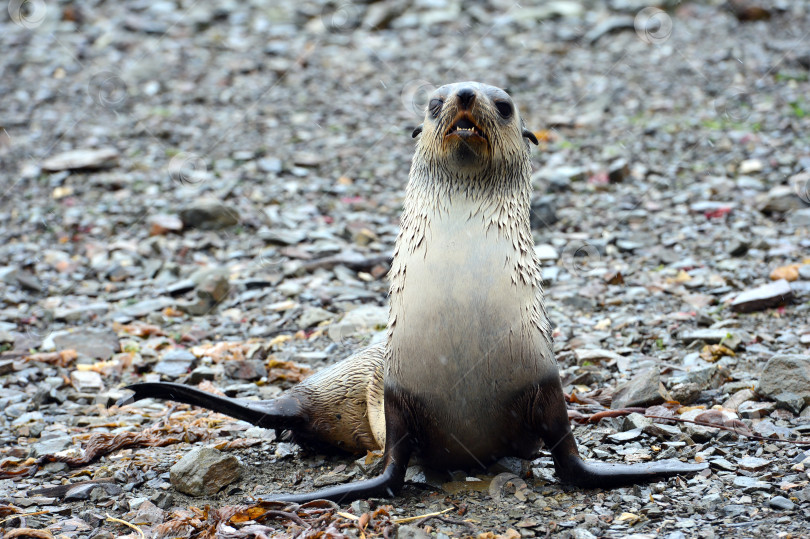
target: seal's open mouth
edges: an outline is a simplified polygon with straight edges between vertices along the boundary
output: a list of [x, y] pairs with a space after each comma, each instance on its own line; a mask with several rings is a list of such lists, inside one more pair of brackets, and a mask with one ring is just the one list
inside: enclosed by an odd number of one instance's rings
[[474, 121], [470, 114], [466, 112], [460, 112], [446, 133], [445, 136], [457, 135], [463, 138], [477, 136], [486, 140], [487, 138], [483, 131]]

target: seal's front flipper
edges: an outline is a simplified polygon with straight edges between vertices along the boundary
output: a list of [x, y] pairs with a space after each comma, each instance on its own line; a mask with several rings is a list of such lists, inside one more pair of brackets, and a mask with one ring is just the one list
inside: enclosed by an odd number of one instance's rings
[[561, 387], [548, 385], [538, 392], [536, 402], [541, 404], [533, 411], [535, 415], [531, 423], [540, 435], [552, 455], [557, 474], [563, 483], [585, 488], [611, 488], [660, 480], [671, 476], [692, 474], [708, 467], [707, 463], [693, 464], [684, 463], [677, 460], [669, 460], [647, 463], [629, 464], [594, 462], [586, 462], [580, 457], [570, 425]]
[[[557, 468], [561, 482], [584, 488], [611, 488], [655, 481], [678, 475], [690, 475], [708, 468], [708, 463], [687, 464], [677, 460], [665, 460], [649, 463], [627, 464], [596, 462], [585, 462], [578, 456], [569, 456], [567, 464]], [[555, 458], [555, 466], [558, 464]]]
[[383, 473], [376, 477], [366, 480], [335, 486], [312, 492], [296, 494], [268, 494], [260, 497], [267, 500], [303, 503], [318, 499], [330, 500], [340, 504], [371, 497], [389, 498], [394, 496], [402, 487], [410, 457], [414, 450], [413, 439], [408, 430], [408, 420], [399, 407], [397, 401], [392, 399], [386, 402], [385, 464]]
[[146, 398], [154, 398], [173, 401], [205, 408], [231, 416], [267, 429], [299, 429], [306, 425], [307, 419], [298, 400], [292, 397], [283, 396], [277, 399], [262, 401], [251, 401], [220, 396], [181, 384], [163, 382], [134, 384], [124, 388], [135, 392], [132, 396], [123, 398], [117, 402], [118, 406]]

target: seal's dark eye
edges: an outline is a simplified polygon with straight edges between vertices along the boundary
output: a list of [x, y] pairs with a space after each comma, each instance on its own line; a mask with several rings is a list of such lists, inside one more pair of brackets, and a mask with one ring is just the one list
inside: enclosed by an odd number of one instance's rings
[[428, 108], [432, 117], [435, 118], [439, 115], [443, 104], [443, 100], [436, 98], [430, 100]]
[[512, 116], [513, 112], [513, 107], [509, 102], [503, 101], [497, 101], [495, 105], [500, 115], [505, 119], [507, 119]]

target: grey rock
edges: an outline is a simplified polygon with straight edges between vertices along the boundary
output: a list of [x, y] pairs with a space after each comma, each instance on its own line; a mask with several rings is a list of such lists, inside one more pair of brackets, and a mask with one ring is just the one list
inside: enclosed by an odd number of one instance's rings
[[805, 406], [805, 402], [803, 397], [793, 392], [785, 391], [772, 397], [776, 404], [777, 408], [789, 411], [795, 414], [799, 414]]
[[744, 492], [748, 493], [760, 490], [770, 491], [772, 487], [771, 484], [764, 481], [761, 481], [753, 477], [739, 476], [734, 479], [733, 484], [736, 488], [741, 488]]
[[235, 359], [224, 362], [224, 368], [226, 375], [232, 378], [242, 380], [256, 380], [261, 378], [267, 376], [267, 370], [263, 361], [251, 359], [237, 360]]
[[779, 306], [788, 302], [792, 298], [793, 293], [789, 283], [784, 278], [762, 286], [742, 292], [731, 302], [731, 309], [736, 312], [745, 313], [757, 311]]
[[554, 201], [554, 197], [547, 195], [533, 198], [531, 202], [530, 211], [530, 223], [532, 230], [540, 230], [548, 227], [560, 220], [556, 214], [556, 205]]
[[736, 411], [742, 404], [757, 397], [754, 391], [750, 389], [743, 389], [736, 392], [721, 405], [725, 408]]
[[319, 488], [326, 486], [344, 483], [348, 481], [353, 477], [352, 474], [339, 472], [328, 472], [313, 479], [313, 486]]
[[676, 384], [670, 388], [670, 392], [672, 399], [683, 405], [687, 405], [692, 403], [697, 400], [701, 393], [701, 388], [698, 384], [691, 382], [682, 383]]
[[112, 355], [120, 351], [120, 346], [118, 337], [116, 333], [110, 329], [79, 329], [68, 333], [62, 333], [54, 336], [53, 340], [57, 350], [62, 350], [73, 349], [83, 355], [93, 358], [105, 360], [109, 359]]
[[627, 160], [623, 158], [619, 158], [611, 163], [608, 168], [608, 178], [611, 183], [621, 183], [630, 176], [630, 168]]
[[36, 458], [43, 455], [56, 453], [66, 449], [72, 445], [72, 438], [69, 436], [59, 436], [47, 439], [32, 444], [30, 452], [31, 457]]
[[586, 33], [583, 39], [589, 44], [593, 44], [606, 34], [624, 30], [633, 30], [635, 27], [634, 22], [636, 18], [629, 16], [613, 16], [599, 23]]
[[95, 169], [111, 167], [117, 164], [119, 154], [118, 150], [111, 148], [101, 148], [99, 149], [81, 149], [65, 152], [49, 158], [43, 161], [41, 167], [45, 171], [53, 172], [67, 170]]
[[703, 341], [708, 344], [721, 344], [735, 351], [745, 342], [751, 339], [747, 332], [731, 329], [719, 329], [705, 328], [685, 331], [680, 334], [680, 340], [686, 344], [696, 341]]
[[172, 378], [177, 378], [188, 373], [196, 362], [197, 358], [187, 350], [179, 349], [172, 349], [163, 354], [159, 362], [153, 368], [153, 372]]
[[70, 375], [72, 385], [81, 393], [98, 393], [102, 391], [104, 387], [101, 375], [97, 372], [91, 371], [85, 371], [73, 370]]
[[787, 511], [793, 510], [795, 508], [795, 504], [789, 499], [782, 496], [775, 496], [769, 500], [769, 504], [772, 508]]
[[535, 254], [541, 262], [548, 261], [554, 261], [559, 259], [559, 254], [556, 249], [552, 245], [546, 244], [539, 244], [534, 247]]
[[431, 536], [421, 528], [406, 524], [402, 524], [404, 525], [399, 525], [396, 529], [396, 539], [430, 539]]
[[751, 419], [756, 419], [764, 417], [768, 415], [776, 409], [775, 404], [771, 402], [767, 402], [745, 401], [737, 407], [737, 412], [742, 418]]
[[238, 223], [240, 219], [239, 213], [236, 209], [217, 200], [201, 199], [184, 208], [178, 212], [185, 228], [218, 229], [227, 228]]
[[762, 470], [767, 467], [768, 467], [771, 462], [770, 460], [761, 458], [759, 457], [747, 456], [739, 459], [738, 464], [740, 468], [744, 470], [753, 472]]
[[777, 354], [770, 358], [763, 369], [757, 390], [760, 394], [771, 397], [787, 392], [796, 394], [804, 400], [805, 405], [810, 405], [810, 355], [796, 354]]
[[267, 229], [259, 231], [259, 237], [266, 242], [281, 245], [295, 245], [300, 243], [307, 239], [307, 234], [304, 230], [288, 229]]
[[762, 212], [766, 214], [775, 213], [795, 213], [795, 210], [799, 210], [806, 207], [806, 203], [799, 197], [791, 186], [785, 185], [777, 185], [769, 190], [760, 203], [760, 208]]
[[117, 313], [118, 316], [129, 318], [141, 318], [153, 312], [158, 311], [175, 304], [174, 300], [160, 296], [159, 298], [144, 300], [120, 309]]
[[607, 438], [611, 441], [615, 443], [624, 443], [630, 441], [635, 440], [641, 437], [642, 433], [642, 428], [636, 428], [631, 430], [617, 433], [609, 435]]
[[[810, 208], [804, 208], [800, 209], [795, 209], [787, 214], [786, 220], [789, 225], [795, 227], [810, 227]], [[808, 279], [808, 277], [803, 276], [802, 279]], [[810, 265], [803, 266], [810, 268]]]
[[212, 495], [239, 478], [241, 474], [241, 465], [236, 457], [232, 455], [227, 455], [212, 447], [202, 447], [193, 449], [169, 469], [171, 484], [179, 491], [192, 496]]
[[322, 308], [314, 307], [307, 307], [297, 320], [297, 323], [300, 328], [305, 329], [318, 324], [321, 322], [334, 318], [335, 314]]
[[[332, 323], [329, 327], [328, 332], [329, 338], [336, 342], [341, 342], [347, 338], [370, 333], [384, 329], [387, 325], [388, 321], [388, 308], [374, 305], [365, 305], [347, 312], [343, 316], [338, 322]], [[334, 316], [331, 312], [329, 316]]]
[[659, 372], [657, 368], [653, 367], [642, 371], [635, 376], [630, 380], [619, 386], [614, 394], [611, 404], [611, 408], [619, 408], [641, 406], [650, 406], [656, 404], [660, 404], [671, 398], [661, 382]]
[[192, 385], [198, 385], [201, 381], [206, 380], [212, 381], [216, 378], [217, 371], [210, 367], [205, 366], [201, 366], [192, 370], [189, 376], [188, 383]]

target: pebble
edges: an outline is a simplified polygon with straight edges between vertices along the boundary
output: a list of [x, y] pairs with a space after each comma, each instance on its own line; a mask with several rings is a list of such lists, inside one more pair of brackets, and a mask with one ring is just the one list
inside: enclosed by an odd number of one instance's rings
[[618, 386], [613, 396], [611, 404], [611, 408], [618, 408], [642, 406], [650, 406], [670, 400], [670, 396], [660, 380], [660, 376], [657, 368], [650, 368], [640, 372], [630, 380]]
[[696, 341], [702, 341], [708, 344], [721, 344], [735, 351], [739, 349], [741, 345], [751, 339], [747, 333], [741, 331], [730, 329], [720, 329], [706, 328], [704, 329], [686, 330], [680, 334], [680, 340], [686, 344]]
[[236, 209], [217, 200], [201, 199], [183, 208], [179, 212], [179, 216], [185, 228], [216, 229], [221, 229], [230, 227], [239, 223], [240, 218], [239, 213]]
[[742, 489], [743, 491], [748, 493], [761, 490], [766, 491], [770, 491], [772, 487], [769, 483], [757, 479], [757, 478], [745, 476], [738, 476], [733, 481], [734, 486]]
[[366, 305], [354, 309], [345, 313], [340, 320], [331, 324], [328, 330], [329, 337], [335, 342], [341, 342], [348, 338], [383, 330], [387, 327], [388, 319], [388, 308], [374, 305]]
[[757, 391], [763, 395], [770, 397], [785, 393], [792, 393], [803, 399], [805, 405], [810, 404], [810, 355], [794, 354], [777, 354], [770, 358], [763, 368]]
[[769, 504], [772, 508], [785, 511], [790, 511], [795, 508], [795, 504], [790, 500], [782, 496], [774, 496], [769, 500]]
[[793, 295], [790, 285], [786, 280], [781, 279], [771, 283], [752, 289], [740, 293], [731, 303], [731, 309], [736, 312], [743, 313], [758, 311], [782, 305], [789, 301]]
[[197, 360], [197, 358], [187, 350], [179, 349], [172, 349], [163, 354], [157, 364], [153, 367], [152, 372], [165, 376], [171, 379], [176, 379], [188, 373], [193, 367]]
[[118, 162], [119, 152], [114, 148], [108, 148], [90, 149], [78, 149], [58, 154], [44, 160], [41, 165], [42, 170], [50, 172], [55, 172], [67, 170], [88, 170], [104, 168], [115, 166]]
[[547, 244], [540, 244], [535, 246], [534, 250], [540, 262], [555, 261], [559, 259], [559, 254], [555, 248], [551, 245]]
[[102, 391], [104, 387], [101, 375], [97, 372], [93, 371], [83, 371], [75, 370], [70, 373], [71, 383], [76, 390], [81, 393], [98, 393]]
[[117, 334], [111, 329], [86, 329], [82, 328], [67, 332], [61, 332], [53, 336], [54, 344], [57, 350], [68, 350], [72, 349], [85, 356], [96, 359], [107, 360], [120, 351], [120, 346]]
[[226, 486], [239, 478], [241, 474], [241, 465], [238, 459], [232, 455], [225, 454], [212, 447], [198, 447], [190, 451], [170, 468], [170, 478], [172, 486], [180, 492], [193, 496], [213, 495]]

